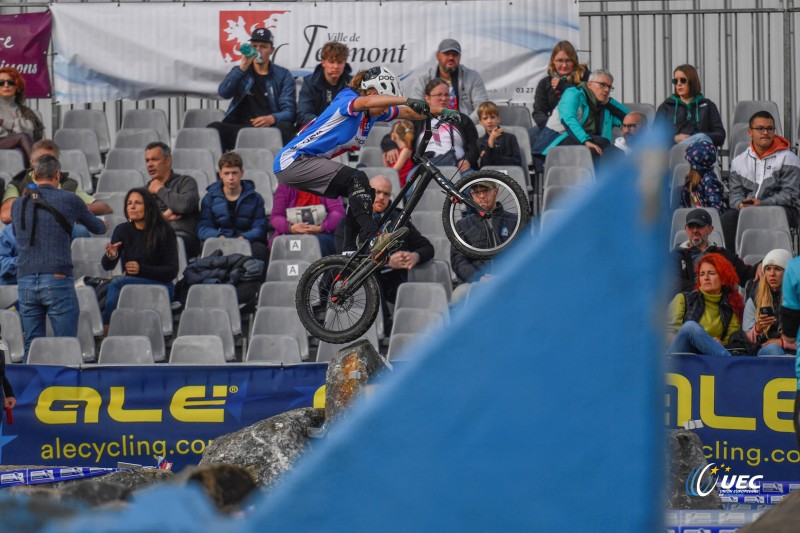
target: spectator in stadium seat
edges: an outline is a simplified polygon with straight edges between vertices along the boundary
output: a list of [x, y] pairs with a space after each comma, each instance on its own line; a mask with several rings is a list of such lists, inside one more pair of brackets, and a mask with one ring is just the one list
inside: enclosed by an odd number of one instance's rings
[[[478, 158], [479, 158], [477, 129], [471, 119], [464, 113], [459, 112], [460, 120], [458, 124], [454, 125], [434, 120], [434, 125], [438, 124], [428, 145], [426, 153], [437, 165], [457, 166], [462, 175], [478, 169]], [[428, 82], [424, 89], [424, 102], [431, 107], [440, 107], [447, 108], [449, 96], [447, 83], [441, 79], [435, 78]], [[400, 152], [396, 143], [392, 141], [388, 133], [382, 140], [381, 145], [384, 155], [384, 161], [387, 166], [392, 166], [396, 164]], [[415, 138], [420, 141], [425, 124], [425, 120], [413, 120], [415, 131]]]
[[473, 122], [477, 120], [477, 107], [488, 99], [485, 85], [479, 73], [460, 64], [461, 54], [461, 46], [455, 39], [447, 38], [440, 42], [436, 54], [436, 64], [427, 69], [416, 81], [411, 92], [411, 97], [418, 99], [428, 94], [426, 88], [432, 79], [441, 79], [445, 84], [448, 97], [445, 103], [449, 109], [455, 109], [468, 116]]
[[[399, 286], [408, 280], [408, 271], [426, 263], [434, 257], [434, 248], [430, 241], [424, 236], [409, 222], [409, 233], [398, 250], [392, 253], [387, 264], [377, 272], [377, 279], [381, 289], [384, 318], [384, 328], [391, 329], [391, 321], [389, 309], [385, 302], [394, 303]], [[379, 175], [370, 179], [370, 184], [375, 191], [375, 199], [373, 203], [373, 217], [378, 225], [387, 224], [386, 231], [393, 231], [397, 220], [402, 213], [398, 210], [393, 213], [388, 223], [382, 219], [384, 211], [388, 208], [393, 192], [391, 183], [385, 176]], [[336, 231], [337, 252], [356, 250], [354, 238], [346, 236], [345, 223], [340, 223]]]
[[588, 81], [589, 71], [587, 65], [580, 64], [577, 53], [573, 45], [568, 41], [560, 41], [552, 50], [548, 67], [548, 74], [540, 80], [536, 88], [532, 114], [535, 125], [529, 132], [532, 147], [536, 144], [540, 131], [544, 129], [550, 116], [556, 108], [564, 91], [570, 87], [577, 87], [580, 83]]
[[[501, 203], [497, 202], [498, 187], [493, 181], [482, 181], [474, 184], [471, 188], [470, 193], [473, 200], [484, 209], [492, 211], [492, 221], [496, 236], [497, 242], [503, 242], [508, 236], [517, 223], [517, 217], [504, 211]], [[458, 251], [455, 247], [451, 247], [451, 265], [459, 280], [463, 282], [483, 281], [488, 277], [487, 270], [491, 262], [469, 258]], [[479, 248], [488, 248], [489, 238], [482, 229], [478, 231], [471, 231], [470, 227], [484, 222], [475, 214], [470, 214], [460, 220], [456, 223], [458, 234], [478, 238], [482, 242], [469, 243]]]
[[712, 253], [702, 257], [696, 268], [697, 282], [694, 290], [677, 294], [670, 303], [668, 315], [669, 319], [669, 353], [691, 353], [708, 355], [731, 356], [730, 352], [725, 348], [732, 334], [740, 329], [744, 304], [737, 288], [739, 281], [732, 264], [720, 254]]
[[223, 152], [234, 149], [239, 130], [246, 127], [274, 127], [280, 130], [284, 146], [294, 137], [294, 124], [296, 117], [296, 106], [295, 83], [290, 71], [271, 62], [270, 58], [274, 51], [272, 34], [269, 29], [259, 28], [252, 32], [250, 42], [259, 55], [248, 57], [243, 55], [239, 65], [232, 68], [220, 85], [218, 91], [223, 99], [232, 99], [222, 122], [214, 122], [207, 126], [219, 130]]
[[170, 149], [164, 142], [154, 142], [147, 145], [145, 149], [145, 158], [147, 169], [151, 179], [147, 186], [147, 190], [154, 195], [163, 217], [167, 220], [177, 236], [183, 238], [188, 258], [199, 255], [200, 250], [200, 242], [196, 234], [196, 228], [199, 212], [199, 198], [197, 182], [190, 176], [176, 174], [172, 169], [172, 158]]
[[734, 246], [740, 210], [763, 206], [780, 206], [785, 209], [790, 226], [797, 227], [800, 220], [800, 158], [791, 151], [789, 141], [775, 132], [775, 120], [768, 111], [758, 111], [749, 119], [748, 131], [751, 141], [747, 149], [731, 161], [729, 177], [729, 202], [731, 209], [722, 215], [721, 221], [726, 242], [729, 248]]
[[32, 144], [42, 138], [44, 130], [44, 126], [34, 111], [25, 105], [25, 79], [15, 67], [2, 67], [0, 71], [0, 149], [20, 149], [26, 159], [30, 158], [32, 150]]
[[60, 163], [52, 154], [39, 157], [34, 169], [37, 188], [27, 189], [20, 201], [14, 203], [12, 210], [12, 219], [19, 247], [17, 270], [20, 315], [25, 336], [25, 357], [26, 361], [31, 342], [36, 338], [45, 336], [46, 317], [49, 317], [55, 336], [76, 337], [80, 312], [72, 274], [73, 268], [70, 244], [70, 233], [75, 222], [82, 222], [92, 233], [99, 234], [106, 232], [106, 227], [102, 221], [90, 213], [85, 203], [73, 194], [57, 188], [59, 183]]
[[637, 111], [632, 111], [625, 116], [622, 123], [622, 135], [614, 140], [614, 145], [625, 153], [629, 154], [638, 137], [645, 132], [648, 124], [647, 118], [645, 114]]
[[690, 144], [686, 150], [685, 157], [690, 165], [690, 169], [686, 177], [681, 196], [680, 207], [708, 207], [716, 209], [720, 213], [727, 211], [727, 204], [724, 199], [724, 189], [715, 172], [715, 164], [717, 160], [716, 149], [710, 141], [701, 140]]
[[610, 97], [613, 86], [613, 77], [610, 72], [604, 69], [596, 69], [589, 75], [589, 81], [567, 89], [564, 93], [555, 111], [548, 120], [546, 129], [542, 131], [533, 152], [544, 157], [552, 146], [581, 145], [587, 146], [596, 162], [598, 158], [622, 152], [613, 146], [612, 132], [614, 126], [621, 126], [623, 120], [629, 111], [624, 105]]
[[505, 165], [522, 167], [523, 163], [518, 142], [515, 136], [504, 131], [500, 124], [500, 118], [497, 106], [492, 102], [488, 101], [481, 104], [478, 108], [479, 123], [485, 128], [486, 133], [478, 140], [479, 164], [481, 168], [487, 165]]
[[220, 179], [208, 187], [206, 195], [203, 197], [197, 231], [200, 240], [217, 237], [247, 239], [250, 243], [253, 256], [266, 262], [268, 254], [266, 241], [267, 231], [267, 222], [264, 199], [255, 189], [254, 183], [250, 180], [242, 179], [244, 175], [242, 157], [235, 152], [226, 152], [219, 160], [219, 173]]
[[127, 285], [135, 284], [139, 285], [150, 284], [162, 285], [167, 288], [171, 299], [174, 294], [173, 280], [178, 276], [178, 257], [176, 235], [172, 228], [161, 215], [155, 197], [142, 187], [128, 191], [125, 200], [125, 215], [128, 221], [120, 224], [114, 229], [110, 242], [106, 244], [106, 251], [101, 260], [103, 268], [108, 271], [113, 270], [121, 260], [123, 275], [114, 277], [109, 284], [103, 314], [103, 322], [106, 332], [113, 312], [116, 308], [122, 288]]
[[738, 278], [743, 286], [757, 275], [758, 265], [748, 266], [733, 252], [723, 247], [710, 243], [708, 239], [713, 230], [711, 215], [703, 209], [699, 208], [688, 212], [686, 216], [685, 230], [689, 238], [673, 250], [672, 255], [678, 279], [677, 292], [691, 291], [696, 283], [695, 273], [697, 265], [702, 257], [710, 253], [720, 254], [734, 266]]
[[305, 77], [299, 94], [297, 127], [301, 128], [319, 116], [330, 104], [334, 98], [343, 88], [347, 87], [352, 77], [352, 67], [346, 63], [348, 52], [348, 48], [346, 44], [336, 41], [330, 41], [321, 48], [321, 62], [315, 69], [313, 73]]
[[[787, 350], [796, 351], [796, 343], [784, 344], [782, 333], [781, 316], [782, 286], [785, 270], [792, 257], [791, 252], [781, 249], [776, 249], [769, 252], [765, 257], [762, 263], [763, 275], [747, 299], [744, 310], [743, 319], [743, 329], [746, 333], [749, 342], [759, 347], [756, 355], [785, 355]], [[768, 313], [761, 313], [761, 310], [768, 310]]]
[[[326, 256], [336, 253], [335, 239], [334, 235], [338, 224], [345, 217], [345, 209], [341, 198], [328, 198], [290, 187], [281, 182], [276, 189], [270, 218], [270, 222], [275, 231], [269, 242], [270, 249], [275, 236], [286, 234], [311, 234], [316, 235], [319, 241], [322, 255]], [[308, 208], [304, 217], [302, 208]]]
[[717, 106], [710, 100], [704, 97], [701, 91], [701, 85], [697, 69], [691, 65], [685, 64], [677, 67], [673, 73], [672, 83], [674, 87], [674, 93], [667, 98], [658, 108], [656, 114], [656, 121], [670, 126], [675, 144], [682, 143], [689, 144], [701, 140], [712, 142], [716, 146], [721, 146], [724, 142], [726, 135]]
[[[31, 167], [16, 174], [6, 186], [0, 208], [0, 221], [6, 224], [11, 223], [11, 211], [12, 205], [29, 184], [33, 183], [34, 177], [33, 169], [38, 159], [44, 155], [50, 155], [58, 159], [60, 155], [60, 150], [57, 144], [49, 139], [42, 139], [32, 144], [30, 161]], [[83, 190], [77, 181], [69, 176], [69, 172], [61, 172], [58, 188], [74, 193], [86, 203], [87, 207], [92, 214], [97, 215], [111, 214], [113, 211], [107, 203], [97, 200]], [[78, 224], [73, 229], [72, 238], [89, 237], [90, 233], [83, 225]]]

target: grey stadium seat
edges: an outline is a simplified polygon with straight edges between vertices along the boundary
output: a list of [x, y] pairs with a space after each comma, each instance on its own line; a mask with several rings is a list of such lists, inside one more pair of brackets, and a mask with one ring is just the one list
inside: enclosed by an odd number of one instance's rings
[[111, 145], [110, 140], [110, 131], [108, 125], [108, 121], [104, 111], [97, 109], [72, 109], [66, 111], [63, 118], [63, 128], [70, 128], [90, 129], [94, 131], [97, 137], [99, 149], [102, 154], [107, 153], [110, 149]]
[[686, 177], [691, 167], [690, 167], [689, 163], [684, 162], [676, 165], [672, 170], [670, 194], [670, 209], [678, 209], [680, 206], [681, 198], [683, 187], [686, 182]]
[[384, 166], [383, 153], [382, 149], [380, 147], [370, 146], [366, 146], [361, 148], [358, 160], [359, 164], [369, 167], [380, 167]]
[[555, 185], [562, 186], [589, 186], [594, 182], [595, 178], [593, 172], [585, 168], [566, 166], [552, 166], [547, 168], [544, 180], [544, 188]]
[[299, 344], [296, 338], [292, 336], [276, 334], [261, 334], [253, 336], [250, 340], [246, 357], [246, 362], [260, 362], [280, 364], [298, 364], [302, 362]]
[[553, 146], [548, 152], [545, 159], [545, 169], [554, 166], [575, 166], [588, 169], [594, 174], [594, 166], [592, 160], [591, 154], [588, 147], [583, 146]]
[[564, 207], [564, 204], [562, 198], [570, 196], [584, 189], [581, 187], [576, 187], [552, 185], [544, 188], [544, 191], [542, 205], [542, 211], [546, 211], [554, 206]]
[[219, 122], [223, 120], [224, 116], [224, 110], [212, 108], [205, 108], [201, 109], [188, 109], [184, 115], [182, 126], [184, 128], [203, 128], [214, 122]]
[[24, 353], [24, 336], [20, 316], [17, 311], [5, 309], [0, 309], [0, 331], [9, 348], [9, 356], [12, 362], [19, 363], [23, 361]]
[[504, 129], [509, 126], [517, 126], [530, 129], [533, 125], [531, 110], [524, 106], [516, 105], [498, 105], [497, 107], [501, 124]]
[[295, 299], [298, 283], [295, 281], [265, 281], [260, 287], [258, 303], [257, 307], [281, 307], [295, 309]]
[[287, 234], [277, 236], [273, 241], [270, 257], [271, 260], [285, 259], [288, 260], [303, 260], [312, 262], [322, 257], [319, 241], [315, 235], [304, 235]]
[[166, 113], [160, 109], [133, 109], [125, 112], [122, 123], [121, 129], [140, 129], [145, 128], [155, 130], [158, 134], [160, 141], [169, 145], [170, 140], [169, 128]]
[[446, 323], [447, 319], [437, 312], [423, 309], [409, 308], [404, 308], [395, 310], [391, 335], [392, 336], [398, 333], [422, 333]]
[[0, 170], [6, 172], [12, 177], [26, 168], [26, 163], [22, 151], [15, 149], [0, 149]]
[[136, 149], [144, 153], [146, 146], [151, 143], [159, 141], [159, 136], [156, 130], [148, 128], [138, 128], [136, 129], [122, 129], [117, 132], [115, 141], [114, 148]]
[[741, 100], [736, 103], [734, 110], [732, 121], [733, 125], [740, 123], [749, 123], [749, 120], [754, 113], [758, 111], [768, 111], [774, 117], [777, 135], [782, 135], [782, 126], [780, 116], [779, 107], [775, 102], [766, 100]]
[[80, 150], [70, 149], [70, 150], [60, 150], [59, 160], [62, 166], [62, 172], [66, 172], [79, 183], [81, 188], [86, 192], [91, 193], [93, 189], [92, 179], [87, 158], [84, 152]]
[[129, 148], [113, 148], [108, 152], [105, 165], [105, 169], [132, 169], [140, 171], [144, 180], [149, 177], [146, 166], [144, 150]]
[[202, 127], [198, 128], [185, 128], [178, 130], [174, 145], [174, 149], [194, 148], [208, 149], [212, 153], [215, 162], [218, 162], [222, 154], [222, 148], [219, 133], [216, 129]]
[[338, 351], [347, 346], [355, 342], [362, 340], [368, 340], [377, 351], [379, 347], [376, 322], [375, 324], [374, 321], [365, 334], [362, 335], [353, 341], [342, 344], [333, 344], [323, 341], [320, 342], [318, 347], [316, 359], [316, 363], [329, 362]]
[[226, 364], [224, 342], [218, 335], [199, 335], [187, 335], [176, 338], [172, 346], [170, 356], [170, 364], [194, 364], [198, 365], [215, 364]]
[[27, 363], [32, 364], [47, 365], [76, 366], [84, 364], [80, 343], [76, 337], [40, 337], [32, 340], [30, 346]]
[[790, 229], [787, 216], [783, 207], [777, 206], [758, 206], [742, 209], [739, 214], [736, 236], [736, 246], [737, 254], [740, 247], [743, 233], [748, 229], [771, 229], [784, 231], [790, 236]]
[[97, 137], [94, 131], [90, 129], [71, 129], [63, 128], [56, 131], [53, 140], [58, 145], [61, 150], [75, 149], [83, 151], [86, 157], [91, 174], [98, 174], [103, 170], [103, 165]]
[[237, 152], [242, 148], [265, 148], [270, 150], [271, 152], [276, 153], [282, 149], [283, 143], [280, 131], [276, 128], [267, 127], [265, 128], [257, 128], [242, 128], [237, 135], [235, 150]]
[[309, 347], [308, 334], [301, 322], [295, 308], [271, 307], [261, 307], [256, 310], [250, 334], [251, 338], [256, 335], [263, 334], [280, 334], [293, 336], [297, 341], [300, 348], [302, 360], [307, 360], [309, 357]]
[[118, 308], [112, 312], [108, 333], [108, 337], [117, 336], [140, 335], [146, 336], [150, 339], [154, 358], [156, 362], [164, 361], [166, 357], [164, 337], [162, 331], [160, 314], [156, 311], [151, 309], [134, 309]]
[[266, 281], [298, 281], [305, 271], [310, 265], [310, 261], [290, 259], [278, 259], [274, 260], [270, 260], [269, 264], [267, 268]]
[[408, 282], [400, 284], [398, 288], [396, 298], [395, 307], [395, 311], [403, 308], [418, 308], [438, 312], [445, 316], [449, 316], [449, 305], [446, 291], [442, 284], [435, 282]]
[[[96, 360], [96, 345], [95, 338], [92, 327], [92, 320], [88, 312], [81, 310], [79, 316], [77, 334], [76, 338], [78, 339], [81, 350], [83, 362], [91, 362]], [[53, 338], [54, 334], [49, 316], [46, 316], [46, 335]]]
[[185, 308], [181, 315], [178, 329], [177, 338], [189, 335], [214, 335], [220, 338], [222, 342], [223, 349], [222, 353], [226, 361], [233, 361], [235, 358], [235, 347], [232, 328], [228, 313], [222, 309], [217, 309], [195, 308]]
[[216, 175], [217, 162], [210, 150], [202, 148], [177, 148], [172, 151], [173, 168], [178, 169], [193, 169], [202, 170], [210, 175]]
[[241, 318], [237, 293], [235, 287], [231, 284], [196, 284], [189, 287], [186, 299], [185, 309], [194, 308], [217, 309], [221, 309], [225, 311], [229, 318], [233, 335], [241, 335], [242, 331]]
[[123, 192], [127, 193], [131, 189], [145, 186], [145, 182], [144, 178], [139, 170], [129, 169], [107, 169], [101, 173], [97, 183], [97, 193]]
[[444, 286], [449, 301], [452, 294], [452, 276], [448, 262], [434, 259], [422, 265], [417, 266], [408, 272], [408, 282], [428, 282], [432, 281], [440, 283]]
[[626, 107], [632, 112], [634, 111], [643, 113], [646, 117], [649, 125], [653, 124], [655, 118], [656, 108], [653, 104], [645, 103], [639, 103], [629, 102], [622, 104]]
[[249, 170], [256, 170], [264, 172], [272, 172], [274, 159], [274, 153], [270, 150], [266, 148], [237, 148], [236, 151], [243, 159], [243, 167], [246, 176]]
[[84, 276], [109, 278], [115, 275], [121, 274], [119, 262], [115, 268], [111, 271], [104, 270], [101, 264], [101, 259], [105, 252], [105, 245], [111, 240], [106, 238], [96, 237], [83, 237], [73, 239], [71, 245], [71, 251], [73, 266], [73, 276], [77, 278]]
[[166, 287], [162, 285], [133, 284], [124, 286], [120, 292], [117, 308], [144, 309], [152, 309], [158, 312], [161, 322], [162, 334], [166, 337], [172, 336], [173, 330], [173, 318], [170, 298], [169, 293]]
[[151, 343], [149, 338], [145, 336], [135, 335], [125, 336], [108, 337], [104, 339], [101, 345], [98, 360], [98, 364], [128, 364], [132, 365], [145, 364], [154, 364], [155, 362], [152, 351]]
[[413, 352], [406, 352], [405, 348], [409, 345], [415, 342], [421, 342], [425, 340], [432, 339], [432, 336], [418, 333], [397, 333], [390, 336], [387, 355], [387, 360], [405, 359], [409, 359], [414, 356]]
[[790, 235], [781, 230], [767, 229], [746, 229], [741, 236], [741, 241], [737, 250], [737, 255], [743, 257], [748, 255], [761, 254], [765, 255], [774, 249], [783, 249], [792, 252], [792, 241]]

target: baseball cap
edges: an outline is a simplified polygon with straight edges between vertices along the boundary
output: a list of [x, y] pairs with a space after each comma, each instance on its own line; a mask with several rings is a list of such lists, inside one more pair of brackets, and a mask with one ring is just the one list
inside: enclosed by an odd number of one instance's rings
[[497, 188], [498, 186], [496, 182], [487, 180], [488, 181], [478, 181], [472, 184], [471, 187], [483, 187], [491, 189]]
[[459, 43], [454, 39], [448, 38], [441, 41], [438, 47], [438, 52], [444, 52], [453, 51], [461, 55], [461, 48]]
[[710, 214], [703, 209], [698, 208], [693, 210], [688, 213], [686, 217], [686, 221], [685, 225], [695, 224], [701, 227], [711, 226], [712, 220]]
[[249, 41], [254, 42], [263, 42], [271, 44], [273, 43], [273, 37], [271, 33], [268, 29], [263, 28], [259, 28], [254, 30]]

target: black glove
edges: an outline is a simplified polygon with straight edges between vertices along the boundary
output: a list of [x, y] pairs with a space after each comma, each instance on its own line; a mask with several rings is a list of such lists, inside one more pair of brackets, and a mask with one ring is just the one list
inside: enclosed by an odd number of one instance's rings
[[443, 109], [440, 116], [442, 120], [453, 123], [460, 121], [460, 114], [457, 110], [449, 109]]
[[424, 115], [430, 112], [428, 105], [422, 100], [410, 98], [406, 99], [406, 105], [418, 114]]

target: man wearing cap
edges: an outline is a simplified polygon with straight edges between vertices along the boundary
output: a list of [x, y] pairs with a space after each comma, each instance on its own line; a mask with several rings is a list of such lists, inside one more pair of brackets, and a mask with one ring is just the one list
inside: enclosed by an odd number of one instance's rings
[[478, 122], [477, 109], [480, 104], [488, 100], [488, 96], [485, 85], [479, 73], [460, 64], [461, 46], [455, 39], [448, 38], [440, 42], [436, 53], [437, 64], [433, 65], [419, 76], [411, 92], [411, 97], [420, 99], [424, 98], [426, 84], [431, 80], [438, 77], [448, 83], [450, 90], [450, 109], [455, 109], [469, 116], [473, 122]]
[[294, 123], [296, 116], [296, 104], [295, 83], [290, 71], [271, 62], [270, 58], [274, 51], [272, 34], [268, 29], [258, 28], [251, 35], [250, 42], [256, 54], [250, 57], [243, 55], [239, 65], [233, 68], [219, 86], [218, 93], [223, 98], [232, 100], [222, 122], [215, 122], [207, 126], [219, 130], [223, 152], [234, 148], [239, 130], [246, 127], [274, 127], [280, 130], [284, 146], [294, 137]]
[[[483, 209], [492, 211], [492, 224], [497, 242], [504, 242], [513, 233], [518, 221], [515, 215], [505, 212], [501, 204], [496, 201], [498, 193], [498, 185], [492, 181], [483, 181], [473, 184], [470, 192], [472, 200], [478, 204]], [[461, 281], [466, 282], [477, 281], [483, 278], [489, 262], [469, 258], [457, 251], [455, 247], [451, 247], [451, 267]], [[456, 223], [456, 228], [459, 235], [465, 236], [468, 243], [479, 248], [489, 248], [488, 236], [483, 226], [483, 219], [476, 214], [472, 214], [463, 218]]]
[[731, 161], [729, 180], [729, 204], [731, 209], [721, 214], [722, 229], [728, 247], [734, 247], [740, 210], [762, 206], [780, 206], [784, 208], [790, 227], [797, 227], [800, 222], [800, 158], [791, 151], [789, 141], [776, 133], [774, 117], [767, 111], [757, 111], [749, 120], [748, 131], [751, 141], [747, 149]]
[[725, 248], [709, 243], [709, 236], [714, 229], [710, 214], [704, 209], [698, 208], [687, 213], [685, 229], [689, 239], [675, 248], [672, 252], [679, 275], [679, 282], [676, 292], [688, 292], [693, 290], [696, 283], [695, 268], [701, 257], [709, 253], [718, 253], [724, 256], [734, 267], [739, 278], [739, 283], [742, 287], [757, 274], [759, 265], [748, 266], [733, 252]]

